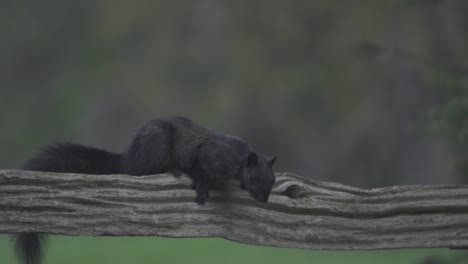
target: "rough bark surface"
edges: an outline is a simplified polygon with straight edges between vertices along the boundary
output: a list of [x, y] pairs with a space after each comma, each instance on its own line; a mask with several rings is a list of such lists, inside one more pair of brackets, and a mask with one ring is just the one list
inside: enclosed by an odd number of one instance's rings
[[247, 244], [306, 249], [371, 249], [449, 247], [468, 247], [468, 186], [451, 185], [441, 186], [401, 186], [363, 190], [334, 183], [313, 181], [289, 174], [278, 174], [273, 194], [268, 203], [257, 202], [238, 188], [238, 183], [232, 183], [233, 187], [223, 191], [212, 191], [210, 199], [204, 207], [198, 206], [194, 201], [195, 193], [190, 188], [190, 181], [183, 177], [177, 179], [170, 175], [135, 177], [124, 175], [111, 175], [101, 176], [93, 175], [46, 173], [19, 171], [0, 171], [0, 233], [36, 232], [66, 235], [117, 236], [207, 237], [220, 237]]

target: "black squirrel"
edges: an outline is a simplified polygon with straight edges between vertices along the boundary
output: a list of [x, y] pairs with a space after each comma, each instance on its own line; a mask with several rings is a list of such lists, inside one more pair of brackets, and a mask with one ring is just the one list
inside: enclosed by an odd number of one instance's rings
[[[263, 202], [267, 202], [273, 185], [275, 181], [275, 176], [272, 168], [277, 156], [266, 158], [254, 151], [251, 147], [238, 137], [221, 134], [199, 126], [186, 117], [172, 117], [171, 118], [157, 119], [147, 122], [136, 134], [129, 148], [121, 154], [108, 152], [97, 148], [74, 144], [57, 144], [46, 147], [30, 159], [21, 168], [25, 170], [49, 172], [58, 172], [92, 174], [102, 175], [118, 173], [139, 176], [170, 172], [177, 177], [184, 173], [192, 179], [192, 186], [196, 193], [195, 201], [200, 205], [204, 205], [209, 196], [208, 190], [214, 183], [228, 179], [235, 179], [239, 181], [242, 189], [247, 190], [254, 199]], [[30, 233], [12, 235], [16, 253], [23, 264], [40, 264], [42, 257], [42, 248], [46, 240], [46, 234]]]

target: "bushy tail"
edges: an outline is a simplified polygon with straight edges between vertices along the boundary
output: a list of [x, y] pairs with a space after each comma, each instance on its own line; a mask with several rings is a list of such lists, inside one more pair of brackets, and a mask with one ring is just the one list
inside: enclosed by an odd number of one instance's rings
[[[32, 171], [53, 172], [81, 173], [88, 174], [117, 174], [120, 168], [121, 156], [120, 154], [108, 152], [97, 148], [74, 144], [64, 143], [66, 144], [57, 144], [49, 146], [43, 149], [34, 156], [25, 162], [21, 169]], [[30, 233], [23, 233], [10, 236], [14, 245], [16, 254], [21, 264], [40, 264], [43, 254], [44, 247], [47, 239], [46, 234]]]
[[41, 262], [43, 245], [47, 242], [47, 236], [43, 234], [33, 233], [24, 233], [22, 234], [17, 234], [10, 236], [14, 244], [15, 250], [21, 264], [38, 264]]

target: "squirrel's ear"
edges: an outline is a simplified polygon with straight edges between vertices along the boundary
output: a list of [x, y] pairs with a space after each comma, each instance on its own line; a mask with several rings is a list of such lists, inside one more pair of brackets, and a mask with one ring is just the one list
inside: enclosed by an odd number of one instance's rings
[[277, 155], [276, 155], [267, 161], [270, 167], [272, 167], [275, 162], [277, 158]]
[[258, 165], [258, 158], [256, 153], [250, 153], [247, 157], [247, 165], [246, 165], [247, 167], [254, 166]]

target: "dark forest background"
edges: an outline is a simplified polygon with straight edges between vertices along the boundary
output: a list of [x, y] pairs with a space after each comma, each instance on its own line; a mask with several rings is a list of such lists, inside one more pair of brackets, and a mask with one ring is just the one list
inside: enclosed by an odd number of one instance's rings
[[170, 115], [185, 115], [208, 128], [242, 137], [256, 149], [267, 155], [279, 154], [276, 170], [291, 172], [319, 180], [335, 181], [363, 188], [403, 184], [467, 183], [468, 116], [468, 0], [405, 0], [383, 1], [368, 0], [352, 1], [327, 0], [303, 1], [221, 1], [209, 0], [187, 1], [112, 1], [70, 0], [18, 1], [2, 0], [0, 7], [0, 168], [16, 168], [38, 148], [52, 142], [78, 142], [120, 152], [127, 147], [135, 131], [145, 120]]
[[0, 143], [0, 168], [15, 168], [37, 148], [54, 141], [74, 141], [120, 151], [127, 147], [134, 132], [145, 120], [168, 115], [186, 115], [207, 127], [242, 137], [264, 154], [279, 154], [278, 170], [292, 172], [316, 179], [336, 181], [361, 187], [424, 183], [455, 183], [463, 181], [463, 176], [454, 172], [454, 145], [428, 131], [421, 121], [429, 114], [446, 104], [449, 89], [463, 84], [464, 64], [467, 58], [468, 2], [462, 0], [430, 1], [419, 0], [393, 1], [238, 1], [122, 1], [112, 2], [47, 0], [43, 1], [2, 1], [0, 11], [0, 121], [2, 125]]

